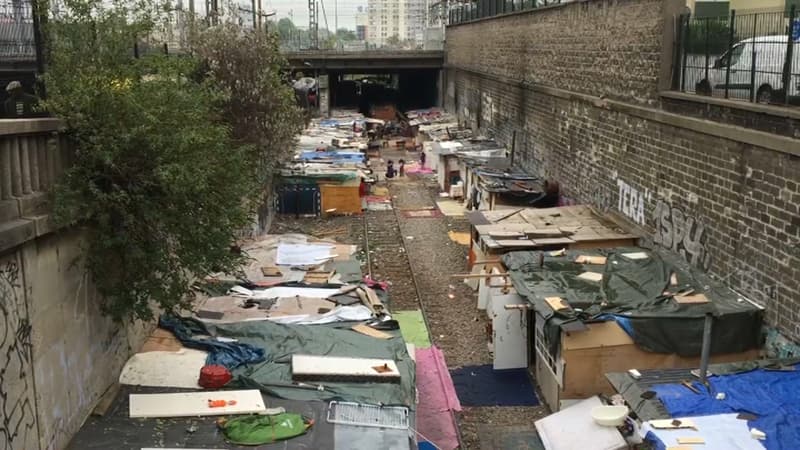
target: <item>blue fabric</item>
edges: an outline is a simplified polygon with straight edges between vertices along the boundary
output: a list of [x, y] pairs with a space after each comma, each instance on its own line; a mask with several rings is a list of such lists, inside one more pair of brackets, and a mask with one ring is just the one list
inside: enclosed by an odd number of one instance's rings
[[[711, 377], [709, 381], [711, 386], [711, 393], [706, 392], [706, 388], [695, 381], [694, 385], [702, 392], [698, 395], [678, 384], [653, 385], [654, 390], [671, 415], [676, 417], [745, 412], [755, 415], [757, 419], [749, 422], [749, 426], [757, 428], [766, 433], [767, 438], [763, 443], [768, 450], [795, 450], [800, 448], [800, 374], [798, 370], [786, 372], [759, 369], [744, 373]], [[725, 393], [726, 399], [716, 400], [716, 393]], [[800, 369], [800, 363], [794, 367]]]
[[450, 371], [454, 386], [462, 406], [537, 406], [539, 402], [526, 369], [499, 370], [495, 371], [490, 364], [481, 366], [466, 366]]
[[306, 160], [323, 159], [321, 158], [329, 159], [333, 159], [349, 161], [362, 161], [365, 157], [364, 153], [356, 152], [349, 152], [327, 151], [322, 152], [312, 151], [305, 151], [300, 154], [300, 159]]
[[265, 361], [265, 350], [245, 343], [232, 343], [220, 342], [212, 337], [206, 338], [195, 338], [194, 335], [210, 335], [204, 324], [197, 320], [190, 318], [183, 318], [169, 314], [163, 314], [159, 320], [159, 327], [171, 331], [182, 344], [187, 347], [209, 352], [206, 362], [207, 365], [222, 365], [229, 369], [233, 369], [242, 365]]
[[597, 320], [608, 321], [614, 321], [633, 339], [635, 339], [635, 335], [633, 326], [630, 318], [625, 316], [610, 314], [602, 314], [596, 317]]

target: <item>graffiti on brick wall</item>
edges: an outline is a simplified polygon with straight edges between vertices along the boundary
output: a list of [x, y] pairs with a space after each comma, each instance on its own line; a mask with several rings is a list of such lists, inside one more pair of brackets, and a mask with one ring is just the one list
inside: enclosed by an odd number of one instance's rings
[[704, 270], [708, 270], [711, 262], [711, 256], [706, 246], [707, 236], [705, 225], [699, 220], [677, 207], [671, 205], [663, 200], [659, 200], [654, 213], [655, 228], [654, 243], [679, 254], [689, 263]]
[[36, 418], [34, 406], [32, 375], [33, 370], [32, 355], [31, 328], [24, 299], [20, 293], [19, 267], [15, 259], [0, 263], [0, 410], [3, 425], [0, 429], [0, 450], [23, 450], [37, 447], [38, 434], [36, 428]]
[[489, 126], [492, 124], [495, 112], [495, 108], [493, 98], [487, 92], [481, 92], [480, 102], [482, 126]]
[[[613, 195], [611, 191], [603, 188], [605, 187], [599, 183], [595, 187], [591, 194], [591, 204], [600, 211], [605, 212], [609, 210], [613, 205]], [[578, 204], [578, 202], [574, 202], [571, 204]], [[569, 199], [567, 202], [569, 203]]]
[[626, 216], [642, 226], [646, 221], [645, 208], [646, 202], [651, 199], [651, 193], [646, 189], [642, 192], [618, 177], [617, 181], [618, 189], [618, 210]]

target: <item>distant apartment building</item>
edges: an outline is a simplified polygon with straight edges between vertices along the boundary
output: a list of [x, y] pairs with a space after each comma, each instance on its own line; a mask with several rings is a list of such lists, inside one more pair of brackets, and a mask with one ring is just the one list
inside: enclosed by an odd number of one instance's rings
[[412, 44], [423, 43], [427, 19], [428, 0], [369, 0], [367, 10], [368, 17], [367, 30], [367, 42], [379, 47], [408, 42]]
[[356, 26], [356, 36], [359, 41], [367, 41], [367, 32], [369, 20], [369, 16], [367, 12], [363, 6], [358, 6], [357, 11], [355, 18]]

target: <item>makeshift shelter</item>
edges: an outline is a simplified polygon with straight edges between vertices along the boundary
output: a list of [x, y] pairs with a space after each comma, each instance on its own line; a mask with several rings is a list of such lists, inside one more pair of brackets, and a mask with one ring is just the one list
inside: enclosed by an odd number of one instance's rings
[[553, 251], [522, 251], [505, 254], [502, 259], [512, 285], [533, 311], [536, 376], [546, 400], [552, 409], [558, 409], [561, 400], [582, 398], [598, 393], [613, 393], [601, 375], [605, 372], [632, 369], [691, 367], [699, 363], [706, 315], [714, 318], [710, 350], [715, 362], [733, 361], [755, 357], [760, 346], [763, 309], [710, 278], [678, 257], [670, 254], [633, 247], [609, 249]]
[[472, 238], [469, 257], [470, 265], [479, 260], [496, 261], [501, 254], [516, 250], [575, 248], [608, 248], [634, 245], [639, 237], [625, 230], [607, 216], [600, 214], [587, 205], [547, 208], [524, 208], [490, 211], [473, 211], [465, 214], [471, 225]]

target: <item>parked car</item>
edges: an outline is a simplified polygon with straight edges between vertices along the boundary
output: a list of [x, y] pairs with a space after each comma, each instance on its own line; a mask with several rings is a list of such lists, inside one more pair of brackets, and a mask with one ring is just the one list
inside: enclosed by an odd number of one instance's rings
[[[752, 89], [755, 93], [754, 99], [760, 103], [772, 103], [783, 99], [783, 78], [788, 42], [786, 35], [773, 35], [746, 39], [739, 42], [715, 61], [707, 70], [707, 79], [704, 73], [703, 78], [696, 84], [696, 92], [705, 95], [719, 95], [724, 93], [727, 86], [729, 97], [750, 99]], [[787, 87], [789, 97], [800, 96], [800, 42], [794, 42], [790, 71], [790, 81]]]

